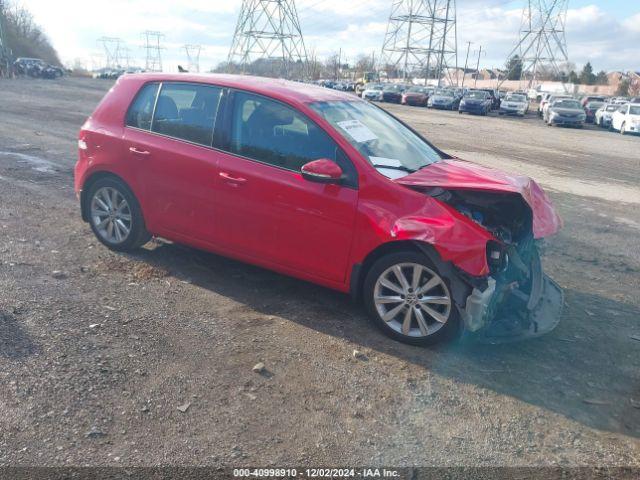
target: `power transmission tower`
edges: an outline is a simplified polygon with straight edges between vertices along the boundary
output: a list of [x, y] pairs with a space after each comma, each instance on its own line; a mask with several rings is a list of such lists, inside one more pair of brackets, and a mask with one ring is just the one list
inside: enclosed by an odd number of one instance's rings
[[121, 46], [119, 49], [119, 65], [126, 70], [130, 69], [131, 63], [131, 55], [130, 48], [126, 46]]
[[143, 32], [144, 43], [144, 47], [146, 51], [146, 56], [145, 67], [146, 71], [155, 72], [162, 72], [163, 69], [161, 52], [163, 48], [160, 43], [164, 37], [163, 33], [156, 31], [150, 31], [148, 30]]
[[449, 82], [453, 84], [451, 68], [457, 68], [456, 0], [393, 0], [391, 12], [382, 49], [382, 65], [392, 68], [401, 73], [403, 78], [425, 75], [426, 79], [433, 77], [437, 79], [440, 86], [443, 74], [449, 76]]
[[[522, 73], [520, 79], [528, 79], [530, 87], [543, 71], [550, 71], [558, 76], [562, 76], [561, 65], [568, 63], [568, 56], [565, 31], [566, 20], [569, 0], [527, 0], [523, 12], [519, 41], [507, 58], [508, 60], [518, 55], [522, 63]], [[511, 70], [506, 77], [510, 76]]]
[[105, 68], [119, 68], [121, 65], [122, 41], [120, 38], [112, 37], [102, 37], [98, 39], [98, 44], [101, 45], [104, 52], [105, 62]]
[[194, 72], [199, 73], [200, 69], [199, 63], [201, 51], [202, 49], [201, 45], [188, 44], [184, 46], [188, 61], [188, 72]]
[[274, 73], [287, 77], [292, 76], [294, 64], [298, 64], [298, 73], [302, 74], [307, 62], [307, 55], [302, 33], [294, 0], [243, 0], [241, 9], [228, 58], [230, 68], [237, 64], [244, 73], [248, 66], [257, 60], [268, 60], [275, 64]]

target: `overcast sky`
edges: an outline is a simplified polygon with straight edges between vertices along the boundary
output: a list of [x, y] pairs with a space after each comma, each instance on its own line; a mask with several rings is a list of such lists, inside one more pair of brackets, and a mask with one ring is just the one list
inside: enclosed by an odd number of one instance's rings
[[[101, 53], [96, 39], [103, 36], [120, 37], [126, 42], [135, 63], [142, 65], [144, 56], [141, 32], [145, 30], [158, 30], [165, 33], [163, 57], [166, 69], [175, 69], [178, 63], [186, 64], [183, 44], [202, 44], [201, 70], [207, 70], [226, 58], [242, 0], [22, 0], [22, 4], [29, 8], [51, 39], [64, 62], [70, 62], [77, 58], [85, 60], [90, 67], [91, 54]], [[640, 71], [640, 0], [571, 0], [567, 23], [567, 37], [570, 60], [580, 66], [590, 60], [597, 70], [623, 69]], [[296, 0], [307, 49], [314, 49], [320, 57], [330, 55], [341, 47], [348, 61], [362, 52], [379, 54], [392, 0]], [[463, 64], [467, 41], [473, 42], [472, 52], [481, 45], [486, 53], [480, 63], [486, 67], [503, 67], [508, 52], [516, 44], [524, 0], [457, 0], [459, 55]]]

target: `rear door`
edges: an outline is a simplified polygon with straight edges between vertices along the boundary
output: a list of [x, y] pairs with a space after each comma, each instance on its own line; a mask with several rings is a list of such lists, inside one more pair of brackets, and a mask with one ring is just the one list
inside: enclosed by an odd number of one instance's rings
[[[137, 98], [128, 114], [125, 143], [131, 163], [135, 165], [139, 184], [143, 186], [146, 210], [145, 217], [149, 229], [155, 233], [173, 238], [195, 239], [210, 242], [214, 234], [216, 221], [214, 207], [218, 157], [216, 151], [212, 149], [213, 135], [222, 92], [221, 88], [209, 85], [169, 82], [161, 84], [149, 119], [147, 114], [140, 115], [135, 109]], [[143, 99], [142, 103], [148, 106], [148, 100]], [[145, 94], [144, 88], [138, 97]]]
[[[357, 173], [350, 161], [330, 137], [313, 122], [291, 107], [265, 97], [243, 92], [234, 92], [230, 100], [228, 120], [225, 124], [227, 154], [220, 155], [218, 197], [216, 214], [221, 223], [217, 242], [240, 254], [334, 281], [344, 281], [352, 238], [357, 200]], [[303, 164], [325, 157], [340, 164], [346, 176], [345, 185], [324, 185], [303, 180], [300, 170]]]

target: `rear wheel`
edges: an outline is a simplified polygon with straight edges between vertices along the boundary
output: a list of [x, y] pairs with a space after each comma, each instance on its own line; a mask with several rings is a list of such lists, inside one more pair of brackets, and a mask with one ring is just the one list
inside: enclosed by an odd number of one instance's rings
[[91, 185], [87, 194], [86, 207], [91, 227], [98, 240], [110, 249], [118, 251], [128, 251], [136, 249], [148, 242], [151, 236], [147, 231], [138, 201], [124, 182], [116, 178], [109, 177], [100, 179]]
[[365, 305], [374, 323], [388, 336], [402, 342], [415, 345], [431, 345], [452, 339], [459, 332], [460, 324], [458, 313], [452, 299], [448, 282], [427, 259], [424, 255], [413, 252], [399, 252], [382, 257], [372, 266], [364, 282], [364, 297]]

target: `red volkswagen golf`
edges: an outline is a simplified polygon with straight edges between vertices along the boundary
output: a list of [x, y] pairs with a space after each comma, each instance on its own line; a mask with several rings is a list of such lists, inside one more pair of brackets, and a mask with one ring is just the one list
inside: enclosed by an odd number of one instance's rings
[[540, 335], [556, 327], [562, 309], [562, 290], [542, 272], [538, 241], [556, 233], [562, 224], [545, 192], [529, 178], [505, 174], [447, 155], [401, 121], [377, 107], [350, 94], [298, 83], [246, 76], [141, 74], [124, 76], [112, 88], [80, 130], [75, 182], [83, 219], [88, 222], [98, 239], [111, 250], [126, 251], [140, 247], [154, 235], [245, 261], [344, 292], [362, 301], [375, 324], [391, 337], [412, 344], [431, 344], [465, 333], [483, 340], [500, 341]]

